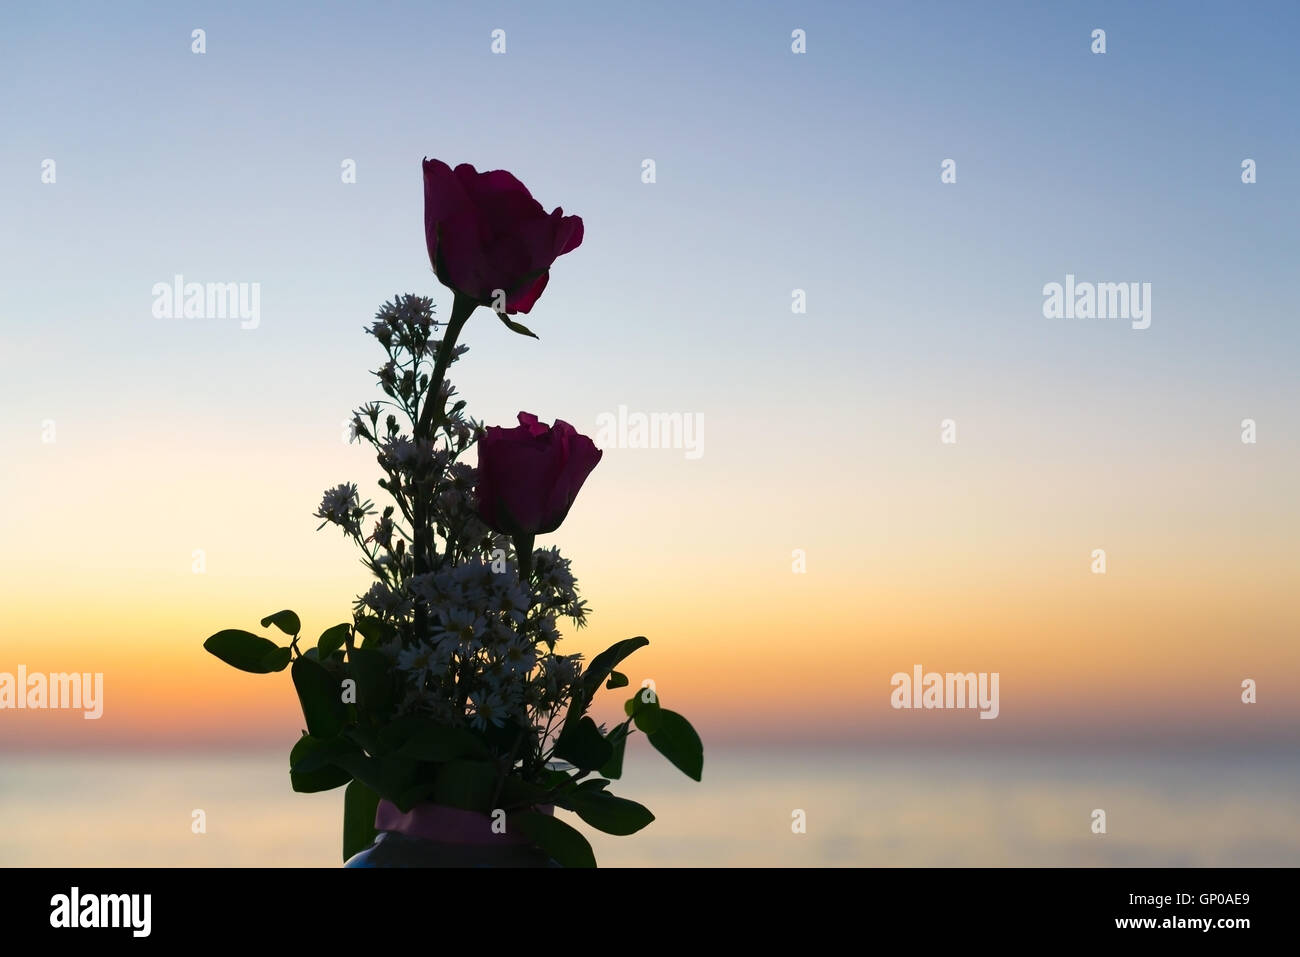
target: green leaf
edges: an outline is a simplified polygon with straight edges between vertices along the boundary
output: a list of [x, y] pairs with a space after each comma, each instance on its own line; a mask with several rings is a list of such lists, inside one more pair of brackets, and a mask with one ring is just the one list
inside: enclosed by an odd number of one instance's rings
[[331, 762], [333, 756], [346, 745], [337, 739], [328, 742], [317, 739], [309, 735], [303, 735], [294, 746], [290, 755], [290, 773], [292, 790], [302, 793], [313, 793], [332, 789], [346, 784], [353, 779], [351, 774]]
[[632, 697], [623, 702], [623, 713], [629, 717], [637, 713], [637, 708], [647, 705], [659, 705], [659, 693], [648, 684], [643, 684]]
[[617, 779], [621, 777], [623, 762], [629, 730], [625, 724], [618, 724], [609, 734], [606, 739], [611, 745], [611, 757], [600, 767], [599, 772], [604, 778]]
[[516, 808], [529, 808], [548, 801], [552, 798], [549, 789], [537, 783], [522, 780], [514, 774], [510, 774], [504, 779], [500, 799], [500, 806], [505, 809]]
[[475, 731], [492, 750], [492, 754], [508, 754], [515, 746], [517, 742], [521, 742], [536, 731], [530, 724], [521, 722], [518, 718], [511, 718], [506, 720], [499, 726], [490, 722], [480, 731]]
[[408, 715], [391, 722], [380, 731], [379, 740], [381, 746], [391, 754], [412, 760], [442, 763], [464, 757], [490, 757], [489, 751], [470, 730], [442, 725], [430, 718], [416, 715]]
[[325, 630], [321, 635], [316, 646], [321, 659], [327, 658], [344, 645], [351, 630], [351, 626], [345, 622]]
[[509, 824], [527, 837], [539, 848], [549, 854], [551, 858], [564, 867], [596, 867], [596, 861], [590, 845], [579, 831], [554, 816], [535, 811], [523, 811], [509, 817]]
[[391, 660], [381, 652], [364, 648], [354, 648], [348, 657], [350, 675], [356, 682], [357, 704], [373, 716], [382, 716], [391, 707], [393, 699], [393, 684], [391, 670]]
[[[625, 710], [633, 720], [639, 730], [649, 735], [659, 729], [663, 710], [657, 698], [647, 687], [630, 699], [625, 706]], [[646, 700], [648, 691], [650, 700]]]
[[639, 636], [619, 641], [594, 657], [583, 674], [582, 679], [585, 695], [588, 700], [593, 697], [602, 682], [610, 676], [617, 665], [638, 649], [649, 644], [648, 638]]
[[296, 743], [290, 754], [290, 771], [299, 774], [311, 774], [333, 765], [343, 767], [347, 759], [353, 757], [364, 757], [359, 747], [344, 736], [328, 739], [317, 738], [305, 732]]
[[380, 759], [369, 757], [358, 751], [348, 751], [340, 748], [339, 753], [332, 755], [331, 760], [350, 774], [355, 779], [380, 795], [385, 791], [385, 780], [384, 771]]
[[583, 716], [576, 724], [570, 719], [566, 721], [562, 732], [556, 742], [554, 756], [573, 765], [583, 771], [598, 769], [612, 757], [612, 746], [601, 734], [594, 721], [589, 716]]
[[355, 627], [365, 640], [362, 645], [372, 644], [376, 645], [386, 643], [394, 637], [396, 633], [393, 625], [373, 616], [358, 616], [355, 621]]
[[342, 699], [339, 680], [316, 661], [300, 656], [293, 664], [291, 673], [310, 735], [319, 738], [332, 738], [337, 736], [343, 728], [346, 712]]
[[438, 803], [458, 808], [486, 813], [490, 810], [499, 770], [494, 762], [457, 760], [448, 763], [439, 768], [433, 793], [435, 799]]
[[682, 772], [697, 781], [702, 778], [703, 755], [702, 742], [690, 723], [681, 714], [661, 708], [659, 727], [653, 734], [647, 734], [651, 744]]
[[291, 649], [287, 647], [277, 647], [272, 651], [267, 653], [261, 664], [267, 672], [278, 672], [282, 671], [289, 666], [291, 659]]
[[404, 812], [410, 811], [414, 804], [431, 796], [435, 787], [430, 765], [422, 765], [418, 762], [395, 756], [386, 756], [379, 759], [379, 793], [394, 803]]
[[273, 624], [284, 633], [292, 637], [298, 635], [301, 630], [300, 618], [292, 610], [283, 610], [262, 619], [260, 623], [263, 628]]
[[642, 829], [654, 820], [654, 815], [645, 807], [633, 801], [617, 797], [602, 790], [580, 789], [556, 801], [578, 814], [581, 819], [591, 826], [606, 833], [623, 836], [632, 834]]
[[380, 798], [377, 793], [359, 781], [354, 780], [347, 787], [344, 800], [343, 855], [344, 862], [367, 847], [375, 840], [377, 832], [374, 826], [377, 807]]
[[646, 732], [646, 735], [651, 735], [658, 730], [663, 721], [663, 710], [658, 700], [647, 703], [641, 700], [640, 694], [633, 698], [632, 720], [636, 724], [638, 731]]
[[609, 679], [605, 684], [605, 688], [610, 690], [627, 686], [629, 683], [627, 676], [615, 670], [611, 671]]
[[631, 697], [625, 701], [624, 708], [625, 714], [629, 717], [635, 716], [638, 710], [652, 706], [659, 707], [659, 699], [654, 689], [648, 686], [644, 686]]
[[273, 642], [266, 638], [245, 631], [232, 629], [219, 632], [208, 638], [204, 643], [204, 649], [234, 668], [250, 673], [270, 673], [281, 669], [274, 658], [267, 662], [273, 653], [282, 650]]
[[574, 779], [567, 772], [553, 768], [542, 768], [538, 774], [538, 781], [540, 785], [549, 790], [556, 790], [567, 786]]
[[396, 793], [396, 796], [391, 800], [404, 812], [409, 812], [418, 804], [426, 801], [432, 798], [436, 787], [436, 782], [430, 778], [415, 777], [412, 781]]
[[534, 338], [540, 338], [534, 333], [522, 324], [512, 320], [503, 312], [496, 312], [496, 314], [506, 327], [516, 333]]

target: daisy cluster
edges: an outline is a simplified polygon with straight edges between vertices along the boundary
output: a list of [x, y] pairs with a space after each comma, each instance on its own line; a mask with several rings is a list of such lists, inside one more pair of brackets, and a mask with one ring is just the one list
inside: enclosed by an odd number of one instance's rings
[[[388, 626], [377, 648], [391, 656], [403, 686], [399, 713], [425, 714], [447, 724], [499, 728], [509, 723], [545, 732], [576, 689], [582, 670], [580, 655], [556, 654], [560, 618], [583, 627], [588, 611], [566, 558], [555, 548], [535, 550], [529, 574], [522, 579], [510, 539], [491, 530], [476, 514], [474, 467], [460, 460], [480, 436], [482, 425], [466, 416], [453, 388], [445, 379], [438, 395], [431, 394], [429, 368], [441, 345], [431, 299], [408, 295], [386, 302], [367, 331], [384, 347], [388, 360], [374, 373], [388, 400], [363, 405], [352, 417], [353, 437], [373, 445], [383, 476], [378, 484], [393, 500], [378, 514], [372, 502], [361, 498], [356, 484], [342, 484], [325, 492], [315, 516], [339, 528], [358, 545], [375, 582], [355, 602], [356, 615], [374, 618]], [[445, 410], [431, 439], [416, 436], [421, 409], [429, 401], [439, 402]], [[422, 523], [431, 546], [422, 563], [414, 555], [416, 523]], [[461, 346], [451, 350], [449, 366], [467, 351]]]
[[587, 613], [566, 559], [555, 549], [536, 549], [531, 582], [520, 582], [515, 562], [501, 557], [493, 561], [475, 557], [411, 579], [408, 590], [431, 610], [429, 632], [398, 653], [398, 668], [410, 678], [407, 707], [443, 720], [456, 720], [467, 704], [469, 721], [477, 727], [501, 726], [508, 720], [534, 725], [544, 720], [567, 699], [581, 671], [580, 656], [554, 653], [560, 634], [556, 621], [563, 616], [581, 627]]

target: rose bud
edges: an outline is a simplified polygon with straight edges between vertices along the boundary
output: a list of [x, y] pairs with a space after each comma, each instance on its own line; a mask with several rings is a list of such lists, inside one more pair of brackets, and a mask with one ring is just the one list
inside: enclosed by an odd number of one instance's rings
[[554, 531], [564, 521], [585, 480], [603, 455], [588, 436], [581, 435], [569, 424], [558, 419], [553, 426], [547, 426], [530, 413], [520, 412], [518, 428], [489, 427], [479, 440], [476, 492], [479, 515], [490, 528], [514, 538], [523, 578], [530, 572], [533, 536]]

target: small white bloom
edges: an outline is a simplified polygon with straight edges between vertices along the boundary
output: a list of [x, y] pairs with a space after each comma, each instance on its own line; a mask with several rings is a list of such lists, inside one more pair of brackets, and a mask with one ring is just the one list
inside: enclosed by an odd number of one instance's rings
[[323, 495], [321, 503], [314, 517], [322, 518], [328, 523], [338, 524], [350, 533], [360, 533], [360, 522], [353, 514], [359, 507], [357, 495], [357, 486], [353, 483], [344, 483], [326, 491]]
[[410, 674], [418, 685], [422, 685], [434, 670], [435, 662], [435, 650], [427, 644], [422, 643], [401, 651], [398, 656], [398, 665], [399, 669]]
[[537, 640], [540, 643], [544, 642], [550, 647], [554, 645], [560, 638], [560, 634], [553, 618], [548, 616], [537, 619], [534, 627]]
[[508, 716], [508, 711], [504, 700], [500, 692], [484, 688], [474, 693], [470, 699], [474, 708], [473, 724], [480, 729], [486, 728], [490, 724], [497, 727], [502, 726]]
[[414, 442], [404, 435], [385, 439], [381, 446], [382, 453], [386, 461], [400, 470], [408, 470], [414, 467], [418, 460], [418, 451]]
[[439, 608], [438, 614], [442, 627], [435, 635], [436, 640], [454, 639], [457, 644], [471, 653], [480, 650], [487, 627], [487, 622], [470, 608]]
[[497, 579], [495, 591], [490, 604], [491, 610], [507, 618], [517, 626], [525, 622], [531, 599], [517, 580], [511, 581], [505, 576], [493, 576]]
[[533, 670], [537, 660], [536, 651], [531, 644], [523, 640], [517, 640], [506, 646], [502, 657], [507, 666], [513, 672], [517, 674], [527, 674]]
[[382, 615], [401, 616], [409, 612], [412, 607], [412, 601], [393, 591], [384, 582], [375, 582], [361, 600], [363, 604]]

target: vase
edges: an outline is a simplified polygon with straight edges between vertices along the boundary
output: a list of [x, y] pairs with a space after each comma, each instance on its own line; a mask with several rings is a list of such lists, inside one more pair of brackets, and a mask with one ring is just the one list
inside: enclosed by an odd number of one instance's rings
[[[508, 816], [504, 833], [495, 833], [493, 818], [483, 814], [430, 803], [419, 804], [406, 813], [387, 800], [381, 800], [377, 808], [375, 826], [379, 833], [371, 845], [346, 860], [345, 868], [440, 867], [534, 868], [558, 866], [547, 854], [534, 846], [524, 835], [510, 828]], [[535, 809], [550, 814], [554, 808], [547, 806]]]

